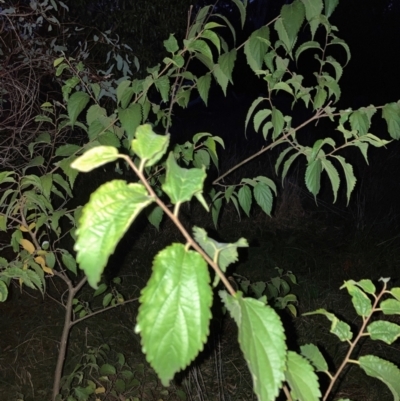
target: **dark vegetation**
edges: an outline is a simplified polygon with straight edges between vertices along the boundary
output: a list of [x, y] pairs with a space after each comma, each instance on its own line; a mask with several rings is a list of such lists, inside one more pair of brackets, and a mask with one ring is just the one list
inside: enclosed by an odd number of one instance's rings
[[[294, 166], [280, 188], [271, 219], [253, 207], [251, 218], [238, 217], [232, 202], [223, 208], [220, 227], [216, 233], [210, 217], [195, 203], [183, 211], [185, 224], [202, 226], [224, 242], [235, 241], [240, 237], [248, 238], [251, 247], [241, 253], [239, 261], [228, 273], [234, 279], [234, 273], [256, 281], [267, 281], [276, 275], [275, 266], [296, 274], [299, 283], [292, 289], [299, 299], [297, 319], [282, 313], [290, 342], [296, 346], [310, 342], [324, 345], [327, 358], [333, 366], [341, 360], [343, 349], [330, 335], [327, 325], [317, 317], [300, 317], [301, 313], [321, 307], [334, 311], [346, 321], [357, 323], [350, 310], [348, 297], [338, 290], [345, 279], [392, 277], [391, 285], [399, 285], [400, 247], [400, 173], [399, 144], [394, 142], [386, 149], [372, 149], [368, 167], [360, 155], [351, 155], [358, 182], [348, 207], [344, 194], [333, 205], [330, 185], [324, 186], [316, 202], [304, 187], [304, 166]], [[237, 345], [235, 326], [231, 320], [217, 313], [207, 346], [194, 365], [179, 375], [170, 388], [164, 389], [144, 360], [138, 335], [133, 332], [137, 312], [137, 303], [131, 303], [108, 314], [100, 314], [75, 327], [70, 338], [65, 373], [69, 374], [80, 363], [91, 361], [114, 363], [118, 352], [123, 354], [135, 373], [135, 395], [138, 400], [253, 400], [251, 379]], [[64, 316], [57, 301], [66, 289], [59, 281], [50, 278], [44, 299], [38, 292], [14, 285], [7, 301], [0, 304], [0, 400], [47, 400], [50, 396], [50, 388]], [[396, 1], [342, 1], [333, 19], [352, 50], [352, 59], [341, 82], [342, 93], [339, 108], [382, 104], [399, 99], [400, 89], [398, 55], [400, 48], [400, 8]], [[47, 56], [38, 55], [27, 63], [19, 58], [20, 48], [6, 16], [2, 15], [1, 48], [14, 48], [0, 57], [0, 171], [12, 168], [19, 171], [29, 163], [31, 155], [24, 144], [32, 141], [38, 129], [33, 117], [40, 112], [40, 104], [59, 93], [60, 79], [54, 77], [52, 65]], [[93, 31], [111, 30], [133, 50], [126, 50], [130, 58], [134, 54], [141, 64], [138, 74], [162, 58], [162, 41], [172, 31], [183, 38], [189, 1], [159, 2], [115, 2], [115, 8], [108, 2], [72, 0], [68, 5], [71, 11], [64, 14], [69, 22]], [[220, 171], [224, 172], [251, 154], [262, 141], [261, 135], [249, 130], [244, 136], [244, 121], [250, 103], [264, 88], [243, 74], [240, 62], [233, 78], [235, 83], [225, 100], [219, 88], [212, 89], [208, 109], [200, 103], [175, 113], [171, 130], [175, 142], [182, 142], [197, 132], [210, 132], [223, 138], [228, 148], [221, 156]], [[181, 237], [171, 223], [164, 222], [159, 232], [144, 219], [136, 222], [120, 244], [105, 273], [105, 279], [111, 282], [117, 274], [123, 280], [114, 284], [126, 299], [137, 297], [149, 278], [153, 255], [173, 241], [180, 241]], [[379, 383], [372, 386], [368, 378], [353, 368], [334, 396], [358, 400], [389, 400], [390, 396]], [[70, 207], [84, 203], [98, 186], [115, 176], [114, 168], [108, 167], [78, 177]], [[247, 164], [242, 176], [268, 175], [278, 184], [281, 179], [275, 175], [273, 161], [264, 156]], [[400, 348], [397, 343], [389, 347], [382, 345], [374, 352], [400, 365]], [[332, 129], [325, 120], [307, 130], [313, 141], [321, 130]], [[107, 50], [101, 49], [88, 59], [96, 71]], [[68, 51], [72, 51], [81, 37], [72, 35], [67, 41]], [[281, 9], [269, 0], [267, 20]], [[84, 297], [94, 310], [102, 305], [91, 302], [92, 290], [86, 290]], [[249, 29], [265, 21], [254, 11]], [[385, 138], [385, 128], [384, 123], [373, 130], [375, 134]], [[226, 182], [237, 182], [241, 179], [233, 173]], [[42, 40], [50, 44], [50, 34], [46, 32]], [[107, 343], [111, 351], [98, 352]], [[63, 135], [56, 140], [62, 144], [67, 138]], [[2, 246], [9, 240], [1, 233]], [[254, 1], [251, 5], [255, 10], [261, 1]], [[6, 258], [9, 251], [5, 248], [0, 255]], [[44, 149], [44, 158], [53, 149]], [[77, 131], [71, 131], [66, 135], [73, 136]]]

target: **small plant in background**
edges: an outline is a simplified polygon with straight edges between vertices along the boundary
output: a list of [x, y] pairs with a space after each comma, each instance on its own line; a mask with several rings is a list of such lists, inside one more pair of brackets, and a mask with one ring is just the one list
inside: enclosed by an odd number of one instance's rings
[[296, 295], [290, 293], [291, 289], [290, 284], [297, 284], [296, 276], [290, 271], [286, 272], [281, 268], [275, 267], [279, 275], [271, 278], [267, 281], [262, 281], [252, 282], [247, 278], [235, 273], [232, 274], [234, 280], [240, 289], [245, 295], [259, 299], [266, 297], [267, 302], [278, 309], [283, 309], [287, 308], [295, 318], [297, 315], [297, 310], [295, 305], [298, 301]]

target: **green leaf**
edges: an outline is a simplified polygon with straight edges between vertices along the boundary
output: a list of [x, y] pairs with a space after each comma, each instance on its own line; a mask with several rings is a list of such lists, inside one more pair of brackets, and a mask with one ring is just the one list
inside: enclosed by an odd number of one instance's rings
[[268, 49], [268, 44], [262, 39], [269, 40], [269, 27], [264, 26], [259, 29], [253, 32], [250, 37], [245, 43], [244, 52], [247, 58], [247, 62], [252, 70], [257, 74], [262, 68], [264, 57]]
[[197, 81], [197, 86], [199, 94], [201, 98], [204, 102], [207, 107], [208, 97], [209, 91], [211, 83], [211, 75], [212, 74], [208, 73], [203, 76], [199, 77]]
[[325, 6], [325, 14], [328, 19], [332, 14], [334, 10], [337, 6], [339, 2], [339, 0], [324, 0]]
[[257, 132], [258, 131], [260, 127], [265, 121], [272, 113], [273, 112], [269, 109], [262, 109], [258, 111], [257, 112], [254, 116], [253, 122], [255, 131]]
[[372, 310], [372, 303], [368, 296], [359, 288], [354, 280], [349, 280], [344, 282], [340, 289], [346, 288], [352, 299], [353, 305], [358, 315], [364, 317], [364, 318], [370, 315]]
[[400, 314], [400, 301], [399, 301], [395, 299], [386, 299], [380, 303], [380, 307], [383, 313], [386, 315]]
[[335, 37], [331, 42], [331, 44], [336, 44], [342, 46], [346, 52], [347, 58], [345, 66], [350, 61], [351, 57], [350, 49], [349, 47], [342, 39]]
[[127, 184], [124, 180], [113, 180], [99, 187], [91, 196], [89, 201], [83, 208], [77, 231], [77, 240], [74, 248], [77, 252], [77, 261], [85, 273], [91, 286], [96, 289], [102, 273], [107, 263], [108, 258], [114, 251], [117, 244], [129, 227], [132, 222], [143, 209], [154, 200], [148, 196], [147, 191], [143, 185], [136, 183]]
[[318, 401], [321, 396], [321, 391], [320, 393], [318, 378], [309, 362], [302, 356], [292, 351], [288, 351], [287, 369], [285, 373], [285, 377], [291, 389], [291, 393], [294, 399], [313, 401]]
[[[210, 257], [214, 262], [218, 264], [219, 268], [224, 272], [226, 272], [226, 270], [229, 265], [238, 261], [238, 255], [237, 248], [242, 247], [248, 247], [247, 239], [241, 238], [234, 243], [222, 243], [212, 239], [208, 237], [207, 232], [203, 229], [195, 226], [193, 229], [194, 237], [196, 241]], [[213, 286], [216, 286], [219, 281], [218, 275], [216, 277]]]
[[113, 365], [109, 364], [103, 364], [100, 368], [100, 372], [99, 370], [100, 375], [105, 376], [110, 375], [114, 375], [118, 372], [116, 372], [116, 368]]
[[213, 201], [211, 210], [214, 227], [217, 228], [218, 224], [218, 220], [219, 214], [221, 210], [222, 204], [222, 198], [218, 198]]
[[337, 193], [339, 188], [340, 182], [339, 174], [338, 173], [336, 169], [330, 161], [330, 160], [323, 158], [321, 161], [322, 168], [326, 171], [331, 182], [334, 198], [334, 202], [332, 203], [335, 203], [337, 199]]
[[321, 87], [317, 87], [317, 91], [315, 96], [313, 104], [314, 110], [316, 110], [323, 107], [327, 98], [327, 94], [326, 90]]
[[179, 50], [179, 46], [177, 41], [174, 35], [172, 34], [171, 33], [168, 39], [163, 41], [164, 46], [168, 53], [174, 53], [178, 51]]
[[221, 42], [219, 37], [214, 31], [210, 30], [205, 30], [201, 33], [201, 37], [207, 39], [214, 44], [218, 51], [218, 54], [220, 54], [221, 50]]
[[77, 153], [78, 151], [82, 149], [80, 146], [72, 144], [64, 144], [66, 145], [62, 145], [57, 148], [56, 151], [55, 155], [64, 157], [65, 156], [70, 156]]
[[383, 382], [389, 389], [391, 391], [395, 401], [399, 401], [400, 397], [400, 372], [399, 368], [392, 363], [376, 356], [371, 355], [367, 355], [359, 358], [360, 366], [365, 372], [368, 376], [376, 378]]
[[245, 6], [241, 0], [233, 0], [234, 3], [237, 7], [239, 9], [241, 21], [241, 27], [243, 28], [245, 23], [246, 17], [246, 10]]
[[390, 103], [383, 106], [382, 111], [382, 117], [386, 120], [389, 134], [394, 139], [400, 139], [400, 103]]
[[239, 203], [242, 208], [249, 218], [252, 201], [252, 195], [251, 191], [247, 185], [243, 185], [239, 190], [238, 193], [238, 197]]
[[259, 97], [253, 101], [247, 113], [245, 123], [245, 128], [247, 131], [248, 122], [249, 122], [251, 117], [255, 110], [258, 106], [264, 99], [263, 97]]
[[117, 100], [117, 105], [121, 105], [122, 108], [126, 108], [130, 101], [134, 93], [134, 89], [131, 86], [131, 81], [127, 79], [119, 83], [119, 84], [116, 90]]
[[318, 17], [320, 16], [323, 9], [323, 5], [322, 0], [301, 0], [305, 8], [306, 18], [310, 25], [310, 27], [311, 33], [313, 38], [314, 36], [316, 31], [319, 25], [319, 21]]
[[342, 342], [346, 341], [350, 341], [353, 337], [350, 326], [346, 323], [340, 320], [333, 314], [328, 312], [324, 309], [321, 308], [311, 312], [304, 313], [303, 316], [305, 316], [317, 314], [321, 314], [327, 317], [331, 321], [331, 325], [330, 332], [338, 337]]
[[368, 133], [370, 126], [370, 122], [367, 115], [363, 112], [361, 110], [357, 110], [352, 113], [349, 118], [352, 130], [355, 130], [359, 132], [359, 135], [364, 135]]
[[334, 157], [339, 161], [343, 169], [345, 175], [347, 186], [347, 206], [349, 202], [351, 194], [354, 189], [356, 182], [356, 178], [355, 178], [352, 165], [351, 165], [345, 161], [345, 159], [341, 156], [332, 156]]
[[81, 156], [76, 159], [71, 163], [71, 167], [81, 172], [88, 172], [96, 168], [112, 161], [117, 160], [118, 156], [118, 151], [115, 147], [107, 146], [98, 146], [90, 149]]
[[70, 123], [72, 127], [72, 129], [80, 113], [84, 110], [90, 99], [90, 97], [87, 93], [81, 92], [76, 92], [72, 94], [68, 100], [67, 107], [68, 115], [70, 119]]
[[146, 215], [150, 223], [158, 230], [163, 217], [163, 210], [157, 205], [153, 206], [152, 204], [150, 207], [146, 209]]
[[152, 126], [149, 124], [145, 124], [140, 126], [136, 129], [136, 139], [132, 140], [131, 147], [133, 151], [140, 158], [142, 163], [147, 167], [152, 166], [157, 163], [166, 152], [169, 144], [170, 135], [158, 135], [152, 130]]
[[221, 67], [217, 64], [215, 64], [213, 71], [214, 78], [215, 78], [218, 84], [221, 88], [223, 91], [225, 96], [226, 96], [226, 92], [227, 86], [229, 82], [229, 77], [222, 71]]
[[296, 62], [298, 62], [298, 59], [302, 52], [309, 49], [317, 49], [323, 51], [319, 43], [320, 42], [312, 41], [308, 41], [303, 43], [297, 48], [295, 55]]
[[280, 318], [274, 310], [269, 306], [260, 301], [250, 298], [243, 298], [242, 294], [239, 290], [233, 298], [224, 291], [218, 292], [230, 314], [234, 319], [239, 329], [238, 338], [239, 343], [252, 376], [254, 392], [259, 400], [271, 401], [275, 399], [279, 392], [284, 378], [284, 373], [286, 366], [286, 347], [284, 331]]
[[276, 140], [281, 133], [282, 133], [285, 121], [283, 115], [280, 110], [273, 107], [272, 110], [272, 122], [274, 129], [273, 136], [273, 140]]
[[321, 177], [322, 167], [321, 159], [317, 159], [307, 165], [305, 176], [305, 181], [307, 189], [314, 195], [314, 199], [320, 190], [320, 181]]
[[203, 186], [206, 175], [204, 169], [193, 168], [191, 169], [187, 169], [179, 167], [176, 162], [172, 152], [171, 151], [166, 163], [166, 177], [165, 182], [162, 186], [163, 189], [167, 194], [173, 204], [181, 203], [186, 201], [190, 201], [195, 194], [199, 193], [201, 194], [203, 190]]
[[3, 302], [7, 300], [8, 294], [8, 290], [7, 286], [4, 281], [0, 280], [0, 302]]
[[229, 82], [233, 83], [232, 78], [232, 74], [235, 63], [236, 58], [237, 56], [237, 52], [235, 48], [219, 56], [218, 61], [218, 65], [220, 66], [221, 70], [226, 77], [228, 78]]
[[137, 103], [131, 103], [128, 108], [124, 109], [119, 108], [118, 113], [119, 119], [122, 127], [125, 131], [127, 135], [127, 138], [130, 143], [134, 137], [137, 127], [141, 124], [142, 120], [142, 106]]
[[163, 102], [167, 103], [169, 99], [170, 83], [169, 79], [166, 75], [162, 75], [161, 77], [154, 81], [155, 86], [161, 95], [162, 99]]
[[[300, 29], [303, 23], [305, 16], [305, 12], [304, 7], [300, 0], [296, 0], [291, 4], [287, 5], [283, 5], [281, 9], [281, 16], [283, 20], [283, 25], [287, 34], [287, 42], [283, 41], [286, 45], [288, 53], [289, 51], [290, 53], [295, 43]], [[283, 39], [280, 37], [281, 41]]]
[[400, 326], [394, 323], [386, 321], [375, 321], [367, 326], [367, 330], [372, 340], [380, 340], [390, 345], [397, 340], [400, 336]]
[[318, 347], [313, 344], [308, 344], [300, 346], [301, 352], [301, 354], [309, 360], [313, 365], [317, 371], [322, 372], [328, 372], [328, 365], [324, 357], [320, 351]]
[[269, 217], [272, 210], [273, 202], [273, 196], [270, 187], [266, 184], [262, 182], [258, 182], [255, 186], [253, 190], [254, 194], [254, 197], [257, 203], [265, 213], [266, 213]]
[[209, 282], [210, 278], [206, 262], [197, 252], [186, 250], [183, 244], [174, 244], [159, 252], [153, 261], [153, 271], [151, 277], [146, 286], [141, 292], [139, 312], [135, 331], [141, 334], [142, 349], [148, 361], [157, 373], [164, 385], [168, 385], [174, 374], [188, 366], [202, 349], [209, 333], [209, 322], [211, 318], [212, 292]]
[[70, 271], [75, 275], [77, 275], [77, 265], [75, 259], [68, 251], [64, 250], [62, 253], [62, 261], [66, 268]]

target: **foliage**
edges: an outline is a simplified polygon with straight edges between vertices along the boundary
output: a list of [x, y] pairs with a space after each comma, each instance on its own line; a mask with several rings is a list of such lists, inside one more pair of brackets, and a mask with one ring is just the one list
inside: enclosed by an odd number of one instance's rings
[[[208, 336], [214, 290], [239, 327], [239, 342], [253, 379], [254, 390], [259, 400], [274, 400], [282, 390], [289, 400], [318, 400], [321, 392], [315, 371], [325, 371], [331, 380], [323, 399], [327, 399], [346, 363], [358, 363], [367, 374], [385, 381], [397, 399], [399, 368], [374, 356], [362, 356], [356, 362], [349, 358], [362, 335], [394, 342], [399, 326], [385, 322], [368, 324], [372, 314], [381, 310], [386, 314], [398, 313], [398, 290], [386, 291], [386, 282], [378, 296], [371, 281], [345, 282], [357, 312], [363, 319], [360, 333], [353, 339], [349, 326], [322, 309], [317, 311], [332, 321], [332, 332], [350, 345], [349, 353], [335, 374], [330, 374], [321, 354], [313, 346], [303, 347], [301, 355], [287, 349], [283, 325], [274, 307], [294, 306], [281, 272], [269, 288], [276, 303], [272, 306], [257, 284], [250, 287], [258, 300], [235, 290], [226, 276], [228, 267], [238, 259], [238, 248], [249, 245], [243, 237], [232, 243], [222, 243], [211, 238], [203, 228], [194, 226], [192, 235], [179, 219], [180, 207], [194, 198], [211, 214], [216, 227], [223, 203], [233, 202], [238, 214], [250, 215], [253, 201], [267, 214], [271, 214], [276, 184], [267, 176], [245, 177], [237, 184], [225, 184], [223, 179], [250, 160], [280, 146], [275, 166], [283, 180], [299, 155], [306, 159], [305, 185], [316, 199], [319, 192], [322, 173], [326, 172], [336, 201], [343, 175], [348, 201], [356, 183], [352, 166], [340, 153], [346, 148], [357, 147], [368, 163], [368, 146], [380, 147], [390, 143], [370, 133], [372, 118], [380, 109], [393, 139], [400, 138], [400, 103], [391, 103], [380, 107], [370, 106], [356, 110], [336, 110], [333, 105], [341, 95], [339, 81], [350, 56], [348, 45], [336, 35], [337, 29], [328, 22], [338, 0], [297, 0], [282, 7], [279, 17], [253, 32], [243, 44], [236, 45], [236, 31], [225, 16], [214, 12], [210, 5], [198, 10], [181, 45], [172, 33], [163, 43], [168, 56], [142, 79], [129, 77], [129, 66], [116, 56], [117, 68], [125, 76], [117, 80], [104, 73], [102, 82], [93, 81], [83, 53], [76, 57], [68, 56], [56, 48], [57, 57], [52, 57], [56, 77], [62, 81], [62, 98], [57, 102], [44, 102], [36, 119], [58, 133], [79, 131], [86, 138], [83, 144], [71, 135], [65, 135], [61, 146], [44, 130], [27, 145], [32, 159], [21, 169], [1, 172], [0, 229], [9, 233], [12, 258], [0, 258], [0, 301], [6, 300], [11, 279], [45, 293], [46, 275], [61, 278], [67, 289], [67, 299], [63, 304], [66, 313], [53, 389], [53, 401], [62, 391], [81, 399], [104, 390], [92, 381], [81, 387], [82, 364], [62, 384], [61, 379], [70, 329], [84, 319], [127, 302], [118, 291], [99, 283], [109, 257], [134, 220], [143, 212], [158, 230], [165, 214], [175, 224], [185, 239], [185, 243], [172, 243], [154, 257], [152, 276], [141, 293], [139, 312], [135, 331], [141, 335], [143, 351], [164, 385], [168, 385], [176, 373], [189, 366], [203, 348]], [[207, 105], [212, 81], [226, 94], [238, 54], [242, 49], [252, 72], [262, 79], [268, 95], [256, 99], [248, 110], [245, 126], [252, 122], [256, 131], [260, 130], [266, 142], [264, 147], [215, 179], [210, 188], [206, 185], [207, 171], [219, 165], [217, 148], [225, 146], [221, 137], [202, 132], [183, 144], [171, 140], [169, 132], [175, 107], [187, 108], [194, 88]], [[113, 162], [117, 172], [134, 172], [134, 183], [117, 178], [98, 187], [84, 207], [71, 210], [67, 207], [78, 172], [88, 172]], [[323, 118], [330, 118], [342, 136], [318, 138], [310, 147], [299, 129]], [[300, 101], [315, 114], [294, 128], [292, 118], [277, 107], [274, 100], [283, 93], [293, 101], [293, 107]], [[76, 296], [87, 280], [97, 295], [103, 295], [103, 308], [95, 312]], [[313, 53], [320, 68], [307, 78], [295, 73], [294, 68], [309, 53]], [[117, 373], [115, 366], [99, 364], [100, 353], [87, 358], [104, 375]], [[76, 256], [60, 246], [61, 239], [69, 233], [75, 241]], [[199, 76], [188, 70], [191, 60], [201, 63], [206, 72]], [[340, 62], [328, 53], [335, 46], [344, 52], [344, 62]], [[236, 0], [242, 27], [246, 19], [246, 5]], [[304, 23], [310, 39], [298, 45], [298, 34]], [[151, 100], [150, 91], [153, 87], [162, 99], [161, 104]], [[229, 46], [222, 32], [231, 34], [233, 45]], [[42, 155], [42, 144], [49, 145], [51, 151]], [[61, 227], [63, 219], [71, 224], [66, 231]], [[384, 295], [392, 295], [394, 299], [380, 300]], [[124, 370], [125, 364], [118, 360], [119, 369]], [[80, 278], [77, 265], [86, 275]], [[275, 292], [281, 288], [283, 298]]]

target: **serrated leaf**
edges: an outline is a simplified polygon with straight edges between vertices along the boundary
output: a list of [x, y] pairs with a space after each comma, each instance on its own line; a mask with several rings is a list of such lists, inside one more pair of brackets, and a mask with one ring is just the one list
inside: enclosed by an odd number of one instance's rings
[[232, 74], [235, 63], [237, 52], [235, 48], [219, 56], [218, 61], [218, 65], [220, 66], [221, 70], [231, 83], [233, 83], [232, 78]]
[[67, 107], [68, 115], [70, 119], [70, 123], [72, 127], [73, 128], [76, 121], [80, 113], [84, 110], [90, 99], [90, 97], [87, 93], [81, 92], [75, 92], [70, 96], [68, 100]]
[[242, 208], [248, 217], [249, 217], [251, 208], [252, 200], [252, 195], [251, 191], [247, 185], [244, 185], [239, 189], [238, 193], [238, 197], [239, 203]]
[[305, 12], [303, 4], [299, 0], [295, 0], [292, 4], [287, 5], [283, 5], [281, 9], [281, 14], [283, 26], [287, 34], [287, 42], [285, 42], [288, 52], [292, 52], [291, 51], [296, 41], [298, 33], [303, 23], [305, 16]]
[[210, 30], [205, 30], [201, 33], [201, 37], [207, 39], [214, 44], [218, 51], [218, 54], [220, 54], [221, 50], [221, 42], [219, 37], [214, 31]]
[[309, 362], [302, 356], [290, 350], [288, 353], [287, 365], [287, 369], [285, 373], [285, 377], [291, 389], [291, 393], [294, 399], [313, 401], [317, 401], [320, 399], [321, 395], [318, 378]]
[[388, 387], [391, 392], [393, 396], [394, 401], [400, 401], [400, 372], [399, 368], [392, 363], [376, 356], [370, 355], [365, 355], [367, 356], [362, 356], [358, 359], [360, 366], [365, 372], [369, 376], [376, 378], [383, 382]]
[[118, 114], [120, 122], [122, 127], [125, 131], [127, 135], [128, 142], [130, 143], [134, 137], [137, 127], [141, 124], [142, 120], [142, 106], [137, 103], [131, 103], [128, 108], [124, 109], [118, 109]]
[[312, 41], [308, 41], [303, 43], [297, 48], [295, 55], [296, 63], [298, 60], [298, 59], [302, 52], [309, 49], [317, 49], [322, 51], [322, 49], [319, 43], [320, 42]]
[[383, 106], [382, 111], [382, 116], [386, 121], [388, 129], [390, 136], [394, 139], [400, 139], [400, 103], [390, 103]]
[[353, 305], [356, 311], [359, 316], [365, 317], [369, 316], [372, 310], [372, 302], [364, 292], [359, 288], [354, 280], [349, 280], [344, 282], [340, 289], [346, 288], [350, 296], [351, 296]]
[[325, 6], [324, 8], [326, 17], [328, 18], [330, 17], [337, 6], [339, 2], [339, 0], [324, 0], [324, 4]]
[[307, 165], [305, 176], [305, 181], [307, 189], [314, 195], [314, 199], [320, 190], [320, 183], [322, 168], [321, 159], [317, 159]]
[[372, 340], [380, 340], [390, 345], [400, 337], [400, 326], [394, 323], [386, 321], [375, 321], [367, 326], [367, 330]]
[[271, 119], [274, 128], [273, 135], [273, 140], [276, 140], [281, 133], [282, 133], [284, 126], [285, 123], [283, 115], [280, 110], [274, 107], [272, 109], [272, 121]]
[[262, 65], [264, 57], [268, 49], [268, 46], [266, 42], [261, 39], [269, 40], [269, 27], [264, 26], [259, 29], [254, 31], [246, 42], [245, 45], [244, 50], [247, 60], [247, 62], [252, 70], [257, 74], [262, 69]]
[[166, 178], [162, 188], [170, 198], [171, 202], [174, 204], [190, 201], [196, 193], [202, 193], [204, 181], [206, 177], [204, 169], [193, 168], [189, 169], [181, 168], [176, 162], [172, 152], [171, 151], [166, 163]]
[[55, 155], [58, 156], [70, 156], [76, 154], [81, 148], [80, 146], [72, 144], [67, 144], [57, 147]]
[[306, 18], [309, 23], [312, 36], [313, 38], [314, 36], [316, 31], [319, 25], [319, 21], [318, 17], [319, 17], [323, 9], [323, 5], [322, 0], [301, 0], [305, 8]]
[[351, 165], [345, 161], [345, 159], [341, 156], [332, 156], [334, 157], [339, 161], [343, 169], [345, 175], [347, 186], [347, 206], [349, 202], [351, 194], [354, 189], [356, 182], [356, 178], [355, 178], [352, 165]]
[[246, 10], [245, 6], [241, 0], [233, 0], [233, 2], [237, 7], [239, 11], [240, 15], [241, 23], [241, 27], [243, 28], [245, 23], [246, 17]]
[[149, 124], [145, 124], [140, 126], [136, 129], [136, 136], [134, 140], [132, 140], [131, 147], [132, 149], [141, 160], [144, 166], [148, 167], [152, 166], [160, 160], [162, 156], [166, 153], [169, 143], [170, 135], [158, 135], [152, 130], [152, 126]]
[[245, 123], [245, 128], [247, 131], [248, 122], [249, 122], [251, 117], [255, 110], [258, 106], [264, 99], [263, 97], [259, 97], [253, 101], [247, 113]]
[[309, 360], [313, 365], [317, 371], [322, 372], [328, 372], [328, 365], [324, 357], [318, 347], [313, 344], [308, 344], [300, 346], [301, 352], [301, 354]]
[[258, 131], [260, 127], [265, 121], [272, 113], [273, 112], [269, 109], [262, 109], [258, 111], [257, 112], [254, 116], [253, 122], [255, 131], [257, 132]]
[[164, 46], [168, 53], [174, 53], [178, 51], [179, 50], [179, 46], [177, 41], [174, 35], [172, 34], [170, 34], [168, 39], [163, 41]]
[[19, 242], [23, 249], [25, 249], [28, 253], [32, 255], [35, 251], [35, 245], [34, 247], [33, 243], [26, 239], [21, 239]]
[[77, 158], [71, 163], [71, 167], [81, 172], [88, 172], [96, 168], [112, 161], [117, 160], [118, 156], [118, 151], [115, 147], [107, 146], [98, 146], [91, 149], [86, 152], [81, 156]]
[[102, 273], [109, 257], [114, 251], [116, 246], [140, 211], [150, 204], [154, 200], [148, 196], [147, 191], [143, 185], [136, 183], [127, 184], [124, 180], [113, 180], [101, 186], [92, 194], [88, 203], [83, 207], [81, 216], [79, 220], [79, 225], [76, 231], [77, 239], [74, 249], [77, 251], [77, 261], [85, 273], [91, 286], [96, 289]]
[[211, 83], [211, 77], [210, 73], [208, 73], [203, 76], [199, 77], [197, 81], [197, 86], [199, 94], [201, 98], [204, 102], [207, 107], [208, 100], [208, 96]]
[[229, 77], [226, 75], [225, 74], [219, 65], [220, 64], [216, 64], [214, 65], [213, 74], [215, 79], [223, 91], [225, 96], [226, 96], [226, 92], [229, 81]]
[[258, 182], [253, 189], [254, 197], [257, 203], [265, 213], [266, 213], [269, 217], [272, 210], [273, 202], [273, 196], [270, 187], [266, 184], [262, 182]]
[[328, 312], [324, 309], [320, 308], [312, 312], [307, 312], [302, 315], [305, 316], [317, 314], [321, 314], [327, 317], [331, 322], [330, 332], [338, 337], [342, 342], [351, 340], [353, 336], [351, 330], [350, 326], [346, 323], [340, 320], [333, 314]]
[[321, 87], [317, 87], [317, 91], [315, 96], [313, 104], [314, 110], [316, 110], [320, 108], [324, 105], [328, 95], [327, 94], [326, 90]]
[[230, 314], [234, 319], [239, 329], [238, 340], [253, 379], [253, 389], [259, 400], [271, 401], [275, 399], [279, 392], [284, 377], [284, 373], [286, 362], [286, 347], [284, 330], [280, 319], [276, 312], [269, 306], [262, 302], [251, 298], [243, 298], [242, 294], [239, 290], [233, 298], [224, 291], [218, 292]]
[[340, 182], [340, 178], [338, 173], [336, 169], [332, 163], [327, 159], [323, 158], [322, 160], [321, 158], [321, 165], [324, 171], [326, 171], [328, 175], [329, 179], [331, 183], [334, 197], [334, 199], [333, 203], [335, 203], [337, 199], [337, 193], [339, 188]]
[[159, 252], [154, 260], [152, 275], [146, 286], [141, 292], [139, 312], [135, 331], [141, 334], [142, 349], [148, 361], [155, 370], [164, 385], [168, 385], [174, 374], [188, 366], [202, 349], [209, 333], [209, 322], [211, 318], [212, 291], [209, 284], [210, 280], [207, 264], [197, 252], [186, 250], [183, 244], [174, 244]]

